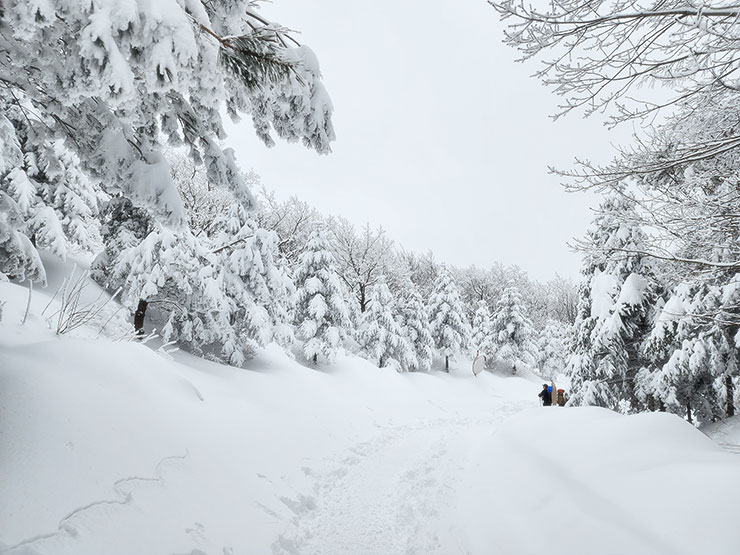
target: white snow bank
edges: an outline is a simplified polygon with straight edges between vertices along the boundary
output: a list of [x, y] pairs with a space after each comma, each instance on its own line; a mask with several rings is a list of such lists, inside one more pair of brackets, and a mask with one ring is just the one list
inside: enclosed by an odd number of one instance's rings
[[74, 337], [55, 337], [39, 314], [50, 298], [50, 290], [34, 291], [28, 321], [20, 326], [28, 290], [0, 282], [0, 301], [6, 301], [0, 332], [0, 554], [93, 555], [319, 553], [329, 554], [466, 553], [735, 553], [738, 541], [736, 500], [740, 494], [740, 458], [721, 449], [684, 422], [667, 415], [624, 417], [598, 409], [537, 408], [538, 382], [484, 373], [475, 378], [463, 359], [451, 374], [401, 374], [376, 368], [362, 359], [344, 356], [322, 371], [305, 368], [272, 346], [244, 370], [211, 363], [177, 352], [171, 361], [140, 344], [96, 339], [97, 327], [80, 328]]
[[624, 416], [599, 408], [526, 411], [512, 418], [502, 430], [485, 438], [468, 487], [461, 491], [457, 505], [449, 514], [463, 523], [466, 534], [460, 541], [469, 553], [547, 553], [654, 554], [737, 553], [740, 531], [736, 525], [739, 509], [736, 501], [740, 495], [740, 459], [723, 451], [707, 437], [677, 417], [663, 413]]

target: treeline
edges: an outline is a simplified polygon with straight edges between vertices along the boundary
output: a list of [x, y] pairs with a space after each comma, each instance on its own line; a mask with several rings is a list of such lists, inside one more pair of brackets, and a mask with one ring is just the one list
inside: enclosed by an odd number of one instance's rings
[[245, 176], [246, 194], [259, 190], [250, 212], [229, 192], [208, 182], [206, 173], [180, 151], [169, 150], [166, 154], [189, 220], [181, 229], [159, 226], [150, 215], [119, 196], [103, 202], [101, 235], [105, 248], [92, 264], [92, 276], [110, 291], [119, 291], [120, 300], [135, 316], [136, 325], [143, 328], [145, 320], [160, 330], [166, 341], [174, 341], [199, 355], [239, 365], [271, 341], [299, 351], [308, 363], [321, 364], [333, 360], [339, 348], [354, 351], [381, 365], [404, 371], [429, 370], [437, 358], [448, 368], [450, 359], [461, 354], [466, 357], [478, 351], [512, 368], [517, 364], [533, 368], [562, 369], [562, 342], [566, 327], [575, 318], [576, 290], [573, 283], [560, 277], [544, 284], [530, 280], [522, 270], [497, 264], [490, 269], [448, 267], [438, 262], [432, 253], [421, 255], [396, 246], [382, 228], [356, 227], [344, 218], [325, 216], [295, 197], [281, 202], [261, 187], [254, 172]]

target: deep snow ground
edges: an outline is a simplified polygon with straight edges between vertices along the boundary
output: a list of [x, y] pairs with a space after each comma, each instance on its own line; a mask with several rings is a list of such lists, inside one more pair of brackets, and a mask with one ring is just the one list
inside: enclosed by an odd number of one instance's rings
[[398, 375], [353, 357], [341, 357], [334, 366], [319, 371], [303, 367], [273, 346], [242, 370], [218, 365], [177, 352], [172, 361], [141, 344], [99, 338], [94, 326], [58, 338], [39, 315], [49, 300], [48, 290], [34, 292], [29, 319], [20, 327], [27, 291], [13, 284], [0, 284], [0, 301], [7, 301], [0, 327], [0, 554], [157, 554], [430, 554], [603, 553], [728, 554], [737, 552], [740, 487], [740, 457], [724, 449], [675, 416], [659, 414], [626, 417], [598, 409], [541, 408], [537, 405], [538, 381], [483, 374], [474, 379], [465, 360], [449, 376], [441, 373]]

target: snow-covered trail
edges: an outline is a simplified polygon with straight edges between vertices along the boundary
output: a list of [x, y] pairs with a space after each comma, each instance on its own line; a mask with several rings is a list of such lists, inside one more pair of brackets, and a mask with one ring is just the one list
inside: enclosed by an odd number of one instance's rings
[[454, 415], [429, 421], [382, 429], [374, 439], [356, 444], [338, 456], [309, 464], [302, 469], [312, 483], [310, 490], [299, 496], [299, 502], [294, 504], [295, 517], [272, 547], [275, 554], [397, 554], [470, 553], [449, 515], [454, 514], [457, 492], [469, 482], [469, 473], [478, 471], [476, 453], [482, 437], [494, 435], [501, 424], [517, 411], [532, 407], [531, 403], [511, 402], [492, 409], [490, 418], [470, 420]]
[[[302, 470], [310, 484], [292, 500], [283, 500], [295, 513], [272, 546], [273, 555], [397, 554], [416, 555], [538, 553], [547, 530], [556, 530], [557, 540], [548, 546], [549, 552], [560, 555], [576, 553], [689, 554], [713, 545], [705, 553], [730, 554], [739, 536], [731, 520], [736, 511], [719, 511], [710, 499], [718, 499], [726, 487], [739, 493], [738, 462], [696, 431], [668, 415], [647, 415], [627, 419], [599, 408], [587, 412], [585, 420], [577, 410], [532, 409], [532, 403], [513, 399], [497, 405], [484, 418], [467, 419], [455, 414], [409, 424], [380, 428], [373, 440], [361, 442], [328, 459], [308, 461]], [[697, 533], [696, 512], [686, 512], [679, 498], [686, 494], [712, 518], [703, 518], [702, 533]], [[698, 482], [696, 468], [714, 468], [718, 474], [702, 480], [702, 489], [677, 490], [674, 485]], [[550, 425], [562, 444], [555, 449]], [[635, 448], [622, 448], [634, 438]]]

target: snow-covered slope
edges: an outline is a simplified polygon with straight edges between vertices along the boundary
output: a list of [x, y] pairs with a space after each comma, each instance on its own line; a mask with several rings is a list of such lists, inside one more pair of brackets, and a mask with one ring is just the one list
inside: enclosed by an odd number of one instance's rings
[[663, 414], [626, 417], [598, 409], [540, 408], [537, 404], [538, 382], [517, 377], [470, 374], [467, 361], [450, 374], [398, 374], [346, 355], [321, 372], [304, 367], [272, 347], [243, 369], [225, 367], [176, 352], [172, 361], [141, 344], [96, 338], [97, 328], [79, 329], [73, 337], [53, 335], [39, 315], [50, 299], [46, 291], [35, 291], [26, 325], [19, 326], [25, 308], [26, 289], [0, 283], [0, 301], [7, 301], [0, 324], [0, 554], [123, 555], [313, 553], [331, 554], [458, 553], [736, 553], [740, 538], [737, 522], [740, 493], [740, 460], [676, 417]]

